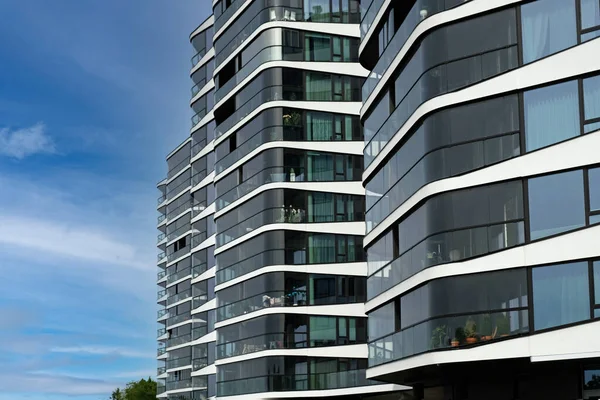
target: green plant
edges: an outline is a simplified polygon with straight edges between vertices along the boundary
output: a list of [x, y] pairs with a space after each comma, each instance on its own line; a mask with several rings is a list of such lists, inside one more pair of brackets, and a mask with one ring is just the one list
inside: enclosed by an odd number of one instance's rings
[[442, 325], [437, 327], [432, 331], [431, 344], [431, 349], [440, 348], [444, 346], [445, 339], [447, 335], [446, 333], [447, 331], [446, 325]]
[[485, 314], [483, 317], [480, 331], [481, 335], [487, 336], [491, 336], [492, 334], [492, 325], [491, 318], [489, 314]]
[[496, 322], [497, 330], [498, 335], [508, 335], [510, 332], [510, 322], [508, 316], [504, 314], [502, 314], [497, 318]]
[[455, 335], [453, 340], [463, 343], [466, 338], [465, 332], [463, 328], [461, 327], [460, 327], [455, 330]]
[[468, 318], [465, 324], [464, 333], [467, 338], [472, 338], [476, 337], [477, 333], [477, 326], [475, 322], [472, 318]]
[[285, 126], [300, 126], [301, 124], [301, 114], [298, 112], [291, 112], [288, 114], [283, 115], [283, 121]]

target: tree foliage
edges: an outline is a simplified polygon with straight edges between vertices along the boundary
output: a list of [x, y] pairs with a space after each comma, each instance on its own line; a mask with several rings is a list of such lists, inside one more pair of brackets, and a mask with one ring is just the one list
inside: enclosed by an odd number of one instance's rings
[[113, 391], [109, 400], [155, 400], [157, 393], [157, 383], [150, 378], [129, 382], [124, 390], [117, 389]]

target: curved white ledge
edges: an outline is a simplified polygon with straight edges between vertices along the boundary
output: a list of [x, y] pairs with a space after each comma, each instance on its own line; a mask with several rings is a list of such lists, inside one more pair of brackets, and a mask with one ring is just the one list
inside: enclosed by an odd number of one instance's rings
[[421, 188], [399, 207], [390, 213], [385, 219], [366, 235], [363, 241], [365, 247], [372, 243], [377, 236], [384, 232], [394, 223], [406, 214], [422, 200], [440, 193], [514, 179], [527, 177], [579, 167], [600, 162], [600, 156], [596, 150], [600, 144], [600, 130], [582, 136], [578, 136], [567, 141], [510, 159], [494, 165], [465, 174], [432, 182]]
[[[188, 137], [184, 140], [174, 149], [166, 156], [166, 160], [168, 160], [170, 158], [188, 143], [191, 142], [191, 137]], [[164, 181], [167, 179], [163, 180]]]
[[380, 8], [379, 8], [375, 17], [364, 36], [361, 39], [359, 47], [359, 56], [363, 51], [366, 44], [370, 41], [375, 29], [382, 19], [384, 14], [388, 10], [391, 0], [384, 0]]
[[[387, 83], [414, 44], [430, 31], [442, 25], [448, 24], [450, 22], [466, 18], [512, 4], [521, 2], [523, 0], [487, 0], [483, 1], [473, 0], [449, 10], [435, 14], [424, 20], [414, 29], [381, 78], [379, 82], [367, 99], [363, 99], [364, 104], [361, 110], [361, 116], [370, 108], [376, 96]], [[368, 39], [365, 38], [361, 43], [359, 50], [360, 55]], [[391, 1], [387, 0], [385, 7], [381, 8], [385, 10]], [[372, 24], [372, 28], [376, 26], [376, 24]]]
[[[600, 320], [584, 324], [519, 338], [509, 339], [472, 348], [427, 353], [373, 367], [367, 369], [367, 378], [374, 379], [380, 376], [431, 365], [489, 360], [496, 360], [516, 358], [528, 358], [533, 362], [590, 358], [600, 356], [597, 344], [597, 334], [600, 328]], [[575, 340], [565, 340], [565, 338], [578, 338]]]
[[239, 83], [218, 102], [215, 104], [214, 109], [218, 108], [233, 96], [243, 89], [246, 85], [258, 76], [262, 72], [268, 69], [278, 67], [299, 69], [303, 70], [346, 75], [366, 78], [369, 72], [357, 63], [343, 62], [317, 62], [276, 60], [272, 60], [259, 65], [251, 74]]
[[177, 371], [189, 369], [192, 369], [192, 365], [190, 363], [189, 365], [178, 367], [173, 368], [169, 369], [166, 370], [167, 373], [171, 373]]
[[263, 233], [271, 231], [284, 230], [302, 232], [312, 232], [336, 234], [364, 235], [364, 220], [357, 222], [340, 222], [318, 223], [276, 223], [263, 225], [242, 236], [235, 239], [215, 249], [214, 254], [216, 256], [221, 253], [239, 245]]
[[205, 95], [211, 90], [215, 88], [214, 80], [210, 79], [191, 100], [190, 102], [190, 106], [191, 106], [203, 96]]
[[216, 368], [215, 364], [211, 364], [197, 371], [192, 372], [191, 374], [192, 378], [194, 376], [200, 376], [216, 374]]
[[[171, 261], [167, 262], [166, 268], [179, 262], [186, 258], [191, 256], [191, 252], [189, 252]], [[191, 275], [191, 272], [190, 273]], [[170, 287], [170, 284], [169, 285]]]
[[392, 384], [382, 384], [380, 385], [373, 385], [353, 387], [338, 389], [318, 390], [286, 391], [280, 391], [257, 393], [233, 396], [227, 396], [227, 400], [248, 400], [271, 399], [286, 399], [290, 398], [294, 399], [303, 398], [324, 397], [343, 396], [353, 396], [363, 394], [373, 394], [381, 392], [387, 392], [409, 390], [409, 387]]
[[263, 267], [215, 286], [215, 292], [222, 290], [260, 275], [273, 272], [292, 272], [310, 274], [321, 274], [325, 273], [329, 275], [360, 276], [367, 276], [367, 266], [366, 262], [357, 262], [353, 263], [342, 263], [320, 264], [285, 265], [275, 265]]
[[213, 235], [209, 237], [204, 241], [197, 246], [191, 249], [191, 250], [190, 254], [194, 253], [198, 251], [202, 250], [215, 245], [215, 236], [213, 233]]
[[214, 47], [211, 47], [206, 53], [191, 70], [190, 73], [190, 77], [199, 69], [205, 64], [212, 58], [214, 58], [215, 54], [215, 52]]
[[[223, 24], [219, 30], [215, 32], [213, 37], [213, 41], [216, 41], [229, 27], [232, 23], [238, 19], [238, 17], [254, 2], [251, 0], [235, 0], [238, 1], [245, 1], [245, 3], [228, 18], [225, 24]], [[213, 9], [216, 4], [218, 0], [213, 0]]]
[[195, 186], [190, 188], [190, 192], [193, 193], [203, 188], [208, 185], [213, 183], [215, 174], [214, 170], [203, 179]]
[[198, 215], [190, 220], [192, 224], [201, 220], [207, 217], [215, 212], [215, 203], [213, 202], [207, 207]]
[[214, 120], [214, 108], [207, 112], [207, 114], [194, 126], [193, 126], [190, 132], [192, 134], [196, 132], [198, 130], [209, 123], [210, 121]]
[[212, 266], [212, 267], [203, 272], [202, 274], [197, 277], [192, 279], [192, 284], [196, 283], [215, 277], [216, 266]]
[[173, 222], [180, 218], [184, 215], [190, 212], [191, 208], [191, 204], [189, 207], [175, 216], [171, 218], [165, 218], [166, 224], [167, 225], [168, 225]]
[[337, 346], [313, 347], [286, 349], [276, 349], [266, 350], [215, 360], [215, 365], [217, 366], [272, 356], [295, 356], [318, 357], [341, 358], [368, 358], [368, 348], [366, 343], [364, 344], [345, 345]]
[[192, 346], [216, 341], [216, 333], [218, 333], [214, 330], [209, 332], [205, 335], [191, 342]]
[[187, 302], [189, 302], [191, 301], [193, 297], [190, 294], [190, 296], [186, 298], [174, 303], [167, 306], [167, 308], [169, 308], [177, 306]]
[[195, 309], [191, 309], [191, 314], [195, 314], [204, 312], [210, 310], [212, 310], [216, 308], [216, 299], [214, 298], [212, 299], [201, 306]]
[[[325, 23], [303, 22], [281, 21], [270, 21], [261, 25], [256, 29], [224, 60], [219, 65], [215, 65], [214, 75], [218, 74], [224, 66], [234, 58], [250, 43], [261, 33], [266, 30], [274, 28], [285, 28], [318, 33], [351, 37], [360, 38], [360, 29], [358, 24]], [[217, 40], [215, 35], [215, 42]]]
[[[190, 270], [189, 274], [184, 276], [184, 277], [178, 279], [178, 280], [168, 283], [166, 287], [168, 288], [173, 286], [186, 280], [191, 279], [192, 272]], [[189, 256], [189, 255], [190, 254], [186, 255]], [[170, 305], [169, 307], [171, 307]]]
[[220, 180], [243, 164], [250, 160], [263, 151], [274, 148], [286, 148], [310, 151], [316, 151], [332, 153], [343, 153], [362, 156], [363, 152], [363, 142], [353, 141], [273, 141], [264, 143], [243, 157], [239, 159], [228, 168], [216, 175], [214, 179], [215, 183]]
[[360, 181], [353, 182], [276, 182], [264, 184], [260, 186], [256, 189], [237, 199], [233, 202], [220, 210], [216, 211], [214, 218], [218, 218], [248, 200], [265, 191], [275, 189], [294, 189], [310, 191], [315, 191], [333, 193], [364, 195], [364, 189]]
[[440, 278], [459, 275], [496, 271], [520, 267], [525, 267], [548, 264], [586, 258], [592, 258], [600, 256], [600, 246], [598, 246], [598, 238], [600, 234], [600, 224], [549, 239], [537, 241], [524, 245], [511, 248], [474, 259], [431, 267], [424, 270], [368, 301], [365, 305], [367, 312], [374, 309], [425, 282]]
[[584, 74], [598, 71], [598, 62], [595, 56], [590, 58], [590, 54], [600, 54], [600, 39], [594, 39], [540, 60], [455, 92], [445, 94], [434, 98], [422, 104], [412, 114], [365, 170], [363, 174], [363, 181], [367, 181], [373, 174], [378, 165], [386, 158], [417, 121], [434, 111], [450, 106], [485, 98], [505, 94], [510, 92], [522, 90], [564, 79], [575, 77]]
[[234, 132], [251, 120], [255, 118], [258, 114], [265, 110], [270, 108], [283, 107], [298, 108], [306, 110], [310, 110], [337, 113], [352, 115], [359, 115], [361, 102], [344, 102], [322, 101], [295, 101], [281, 100], [279, 101], [270, 101], [262, 104], [252, 111], [214, 141], [216, 146], [225, 140]]
[[277, 307], [265, 308], [219, 322], [215, 322], [215, 329], [234, 324], [265, 315], [280, 314], [297, 314], [316, 315], [337, 316], [360, 317], [365, 317], [364, 303], [353, 303], [351, 304], [322, 305], [287, 307]]
[[208, 18], [197, 27], [190, 35], [190, 41], [196, 36], [202, 32], [214, 25], [214, 16], [212, 13]]
[[191, 186], [188, 186], [187, 188], [183, 190], [171, 199], [167, 200], [162, 204], [160, 204], [165, 206], [170, 204], [176, 200], [180, 197], [185, 193], [189, 193]]

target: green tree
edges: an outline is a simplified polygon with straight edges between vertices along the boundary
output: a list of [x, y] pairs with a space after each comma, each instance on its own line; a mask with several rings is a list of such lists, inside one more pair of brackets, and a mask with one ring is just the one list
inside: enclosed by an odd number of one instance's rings
[[113, 391], [109, 400], [125, 400], [124, 395], [124, 394], [118, 387], [117, 389]]
[[139, 381], [133, 381], [127, 384], [125, 391], [125, 396], [123, 400], [155, 400], [157, 392], [157, 383], [149, 377], [148, 380], [142, 379]]

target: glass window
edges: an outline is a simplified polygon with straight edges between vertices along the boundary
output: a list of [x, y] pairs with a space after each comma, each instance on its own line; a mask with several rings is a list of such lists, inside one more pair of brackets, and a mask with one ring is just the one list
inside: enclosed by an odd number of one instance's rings
[[588, 281], [588, 262], [579, 262], [546, 267], [534, 268], [532, 273], [533, 285], [533, 299], [534, 325], [536, 330], [540, 330], [581, 321], [590, 318], [589, 286]]
[[306, 74], [306, 99], [309, 101], [331, 101], [332, 93], [331, 86], [331, 77], [329, 74], [325, 74], [312, 72]]
[[524, 63], [529, 63], [577, 44], [577, 39], [575, 5], [575, 1], [555, 0], [539, 0], [521, 6], [523, 59]]
[[600, 370], [585, 370], [584, 373], [583, 399], [587, 399], [594, 400], [599, 398], [600, 392]]
[[310, 346], [326, 346], [335, 345], [336, 341], [336, 317], [322, 317], [310, 316]]
[[583, 80], [584, 96], [584, 110], [585, 120], [600, 118], [600, 76], [589, 78]]
[[524, 99], [526, 146], [528, 152], [580, 135], [580, 119], [577, 81], [568, 82], [525, 92]]
[[590, 211], [600, 211], [600, 168], [596, 168], [594, 169], [590, 169], [588, 173], [589, 188], [590, 206]]
[[597, 261], [593, 263], [593, 269], [594, 289], [594, 302], [596, 305], [600, 305], [600, 261]]
[[530, 231], [531, 241], [581, 227], [585, 225], [584, 197], [583, 188], [583, 175], [581, 170], [545, 176], [529, 180], [529, 199]]
[[329, 2], [331, 0], [304, 0], [304, 12], [306, 21], [315, 22], [329, 22], [331, 14]]
[[596, 0], [580, 0], [581, 16], [581, 28], [585, 30], [586, 29], [595, 27], [600, 25], [600, 1]]
[[323, 35], [312, 33], [305, 33], [305, 61], [331, 61], [331, 37], [328, 35]]
[[531, 241], [575, 229], [585, 225], [585, 218], [583, 192], [583, 171], [572, 171], [558, 174], [544, 176], [529, 180], [529, 224]]
[[368, 331], [369, 341], [382, 337], [395, 331], [395, 303], [391, 302], [368, 314]]

